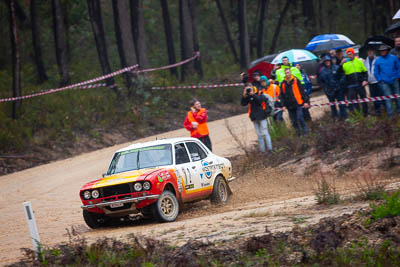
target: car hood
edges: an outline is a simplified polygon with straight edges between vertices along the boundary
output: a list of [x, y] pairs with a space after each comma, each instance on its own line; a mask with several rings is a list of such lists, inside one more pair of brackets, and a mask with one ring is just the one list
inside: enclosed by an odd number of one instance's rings
[[144, 169], [131, 171], [120, 173], [119, 173], [109, 176], [90, 182], [84, 185], [81, 190], [84, 190], [98, 188], [106, 186], [110, 186], [115, 185], [143, 180], [149, 175], [162, 169], [158, 168], [154, 168], [152, 169]]

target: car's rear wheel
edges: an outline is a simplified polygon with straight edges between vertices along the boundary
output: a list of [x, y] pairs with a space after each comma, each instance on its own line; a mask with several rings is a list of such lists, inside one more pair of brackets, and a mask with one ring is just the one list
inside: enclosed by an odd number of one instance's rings
[[88, 210], [83, 210], [83, 216], [84, 220], [89, 227], [93, 229], [99, 228], [105, 226], [106, 222], [107, 222], [106, 217], [102, 214], [95, 213], [87, 211]]
[[221, 203], [225, 203], [228, 201], [229, 195], [229, 191], [228, 186], [224, 178], [220, 176], [217, 176], [215, 180], [213, 190], [211, 197], [211, 202], [216, 204]]
[[165, 190], [157, 201], [154, 206], [154, 214], [157, 219], [161, 222], [170, 222], [175, 221], [178, 215], [179, 211], [179, 204], [175, 196], [171, 191], [167, 190]]

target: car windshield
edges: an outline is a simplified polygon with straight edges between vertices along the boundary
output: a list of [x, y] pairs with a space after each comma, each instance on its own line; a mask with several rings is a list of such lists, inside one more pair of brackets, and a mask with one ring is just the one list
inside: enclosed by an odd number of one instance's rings
[[134, 149], [129, 150], [116, 153], [114, 156], [107, 173], [109, 175], [122, 172], [141, 169], [161, 166], [172, 165], [172, 147], [169, 143], [165, 145], [162, 145], [146, 147]]

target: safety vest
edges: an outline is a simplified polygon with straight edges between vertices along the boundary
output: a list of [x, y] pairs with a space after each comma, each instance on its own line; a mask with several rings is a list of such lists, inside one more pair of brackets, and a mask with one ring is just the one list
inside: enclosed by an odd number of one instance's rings
[[264, 94], [266, 94], [270, 96], [273, 100], [274, 101], [278, 101], [279, 99], [280, 89], [278, 85], [271, 83], [268, 88], [264, 91]]
[[[199, 124], [195, 119], [192, 111], [189, 111], [187, 114], [189, 122], [191, 123], [196, 121], [198, 124], [197, 129], [194, 129], [190, 132], [192, 137], [198, 135], [205, 136], [209, 135], [209, 130], [206, 122], [200, 123]], [[204, 112], [206, 112], [206, 110], [205, 108], [201, 108], [199, 112], [198, 110], [198, 114], [200, 114]]]
[[357, 58], [355, 58], [351, 61], [345, 62], [342, 67], [345, 75], [349, 75], [355, 73], [365, 72], [367, 71], [365, 66], [363, 62], [359, 59]]
[[[303, 101], [300, 90], [298, 86], [297, 80], [292, 74], [292, 78], [291, 81], [293, 80], [292, 84], [292, 88], [293, 94], [298, 104], [301, 105], [303, 104]], [[286, 83], [284, 82], [282, 82], [281, 86], [283, 94], [284, 92], [285, 94], [286, 87], [285, 89]]]
[[[259, 90], [258, 91], [256, 87], [252, 87], [254, 88], [255, 95], [256, 93], [259, 97], [261, 94], [265, 94], [266, 90], [265, 92], [265, 89]], [[249, 102], [248, 107], [248, 114], [250, 117], [251, 110], [251, 106]], [[263, 110], [266, 110], [266, 103], [264, 102], [261, 103]]]

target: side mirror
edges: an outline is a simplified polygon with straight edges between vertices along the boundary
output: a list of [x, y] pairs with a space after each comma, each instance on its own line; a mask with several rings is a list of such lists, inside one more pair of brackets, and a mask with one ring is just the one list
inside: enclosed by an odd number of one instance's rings
[[106, 175], [106, 173], [103, 173], [102, 175], [103, 179]]

